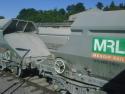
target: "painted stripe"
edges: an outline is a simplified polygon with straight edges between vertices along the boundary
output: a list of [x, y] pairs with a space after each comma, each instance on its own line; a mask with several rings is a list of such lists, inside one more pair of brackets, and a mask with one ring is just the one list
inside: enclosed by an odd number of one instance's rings
[[94, 53], [93, 52], [91, 57], [94, 59], [103, 60], [111, 61], [120, 62], [121, 62], [125, 63], [125, 57], [123, 56], [116, 56], [104, 54]]

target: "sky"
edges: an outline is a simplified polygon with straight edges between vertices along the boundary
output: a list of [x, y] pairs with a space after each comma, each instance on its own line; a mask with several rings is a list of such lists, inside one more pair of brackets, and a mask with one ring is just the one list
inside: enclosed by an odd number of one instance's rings
[[39, 10], [46, 10], [53, 9], [57, 8], [57, 9], [61, 8], [65, 8], [69, 5], [73, 4], [77, 4], [79, 2], [85, 3], [83, 4], [87, 7], [85, 8], [94, 8], [96, 6], [97, 2], [101, 2], [105, 5], [108, 5], [113, 1], [117, 4], [121, 3], [121, 2], [125, 3], [125, 0], [5, 0], [1, 0], [0, 5], [0, 16], [3, 16], [8, 19], [13, 18], [15, 18], [19, 13], [21, 9], [26, 8], [33, 8]]

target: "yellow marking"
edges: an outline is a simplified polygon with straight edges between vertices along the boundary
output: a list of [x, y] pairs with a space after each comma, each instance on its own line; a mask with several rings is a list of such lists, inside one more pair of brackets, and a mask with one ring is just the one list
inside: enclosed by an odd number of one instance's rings
[[94, 59], [105, 60], [119, 62], [125, 62], [125, 57], [121, 56], [116, 56], [104, 54], [94, 53], [92, 53], [92, 58]]

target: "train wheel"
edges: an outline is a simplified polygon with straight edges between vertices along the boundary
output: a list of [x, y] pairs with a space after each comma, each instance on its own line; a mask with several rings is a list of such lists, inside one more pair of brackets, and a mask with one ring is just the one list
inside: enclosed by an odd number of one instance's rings
[[19, 67], [17, 67], [16, 70], [16, 76], [19, 77], [23, 77], [23, 69]]

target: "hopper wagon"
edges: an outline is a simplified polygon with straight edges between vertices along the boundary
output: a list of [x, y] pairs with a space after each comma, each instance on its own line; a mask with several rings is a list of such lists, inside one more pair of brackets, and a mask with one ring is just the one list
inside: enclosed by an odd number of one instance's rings
[[55, 27], [49, 27], [49, 24], [48, 27], [38, 27], [39, 32], [38, 33], [39, 37], [40, 35], [41, 40], [43, 40], [49, 50], [56, 50], [64, 45], [65, 45], [65, 44], [69, 39], [69, 37], [71, 33], [70, 27], [57, 27], [59, 28]]
[[55, 55], [56, 60], [55, 61], [55, 70], [57, 74], [58, 80], [60, 81], [59, 85], [61, 93], [62, 92], [65, 94], [124, 94], [125, 92], [125, 13], [124, 9], [119, 11], [93, 12], [86, 12], [82, 14], [80, 14], [71, 27], [71, 34], [68, 41], [63, 46], [56, 50], [51, 52]]
[[32, 70], [37, 70], [39, 75], [40, 72], [41, 74], [42, 68], [42, 63], [47, 60], [47, 58], [51, 56], [51, 55], [44, 43], [38, 36], [36, 33], [39, 31], [33, 22], [16, 19], [7, 20], [5, 19], [1, 19], [0, 22], [0, 69], [2, 70], [6, 69], [10, 69], [12, 71], [18, 76], [22, 76], [26, 73], [28, 73], [26, 70], [33, 72]]

